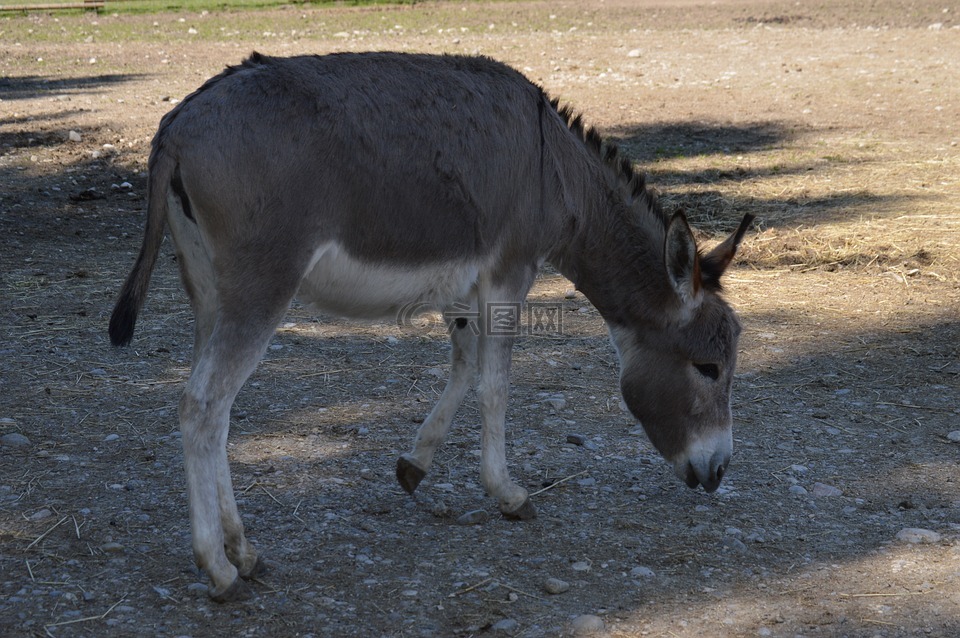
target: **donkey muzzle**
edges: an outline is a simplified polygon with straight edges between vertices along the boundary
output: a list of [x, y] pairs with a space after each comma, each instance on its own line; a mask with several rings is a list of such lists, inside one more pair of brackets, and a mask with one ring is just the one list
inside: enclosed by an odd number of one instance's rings
[[682, 455], [674, 461], [674, 473], [691, 488], [695, 488], [699, 485], [703, 486], [706, 492], [711, 493], [717, 490], [729, 466], [732, 454], [732, 431], [728, 428], [706, 433], [693, 441]]

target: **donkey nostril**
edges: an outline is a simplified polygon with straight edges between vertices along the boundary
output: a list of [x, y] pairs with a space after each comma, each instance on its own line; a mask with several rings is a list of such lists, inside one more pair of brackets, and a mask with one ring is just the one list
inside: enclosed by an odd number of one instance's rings
[[718, 481], [722, 480], [723, 477], [725, 472], [725, 468], [723, 465], [719, 465], [716, 470], [716, 477]]

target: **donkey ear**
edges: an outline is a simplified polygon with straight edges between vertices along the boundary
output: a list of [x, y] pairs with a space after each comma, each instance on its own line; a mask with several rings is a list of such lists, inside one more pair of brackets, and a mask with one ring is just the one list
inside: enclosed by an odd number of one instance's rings
[[693, 306], [700, 302], [701, 280], [698, 251], [696, 244], [684, 213], [680, 211], [673, 215], [667, 228], [664, 252], [665, 265], [668, 276], [674, 290], [684, 306]]
[[746, 214], [736, 231], [702, 258], [701, 267], [703, 283], [706, 287], [716, 290], [720, 289], [720, 279], [726, 269], [732, 261], [744, 235], [754, 218], [754, 215]]

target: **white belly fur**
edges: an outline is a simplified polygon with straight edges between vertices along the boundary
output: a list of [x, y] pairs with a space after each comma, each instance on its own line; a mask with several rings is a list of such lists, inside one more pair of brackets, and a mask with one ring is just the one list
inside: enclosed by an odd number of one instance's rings
[[368, 263], [352, 258], [337, 243], [329, 243], [318, 248], [302, 280], [298, 294], [300, 300], [322, 312], [359, 319], [382, 319], [395, 317], [401, 311], [441, 310], [460, 300], [466, 301], [479, 276], [480, 264], [469, 261], [453, 261], [413, 267], [409, 266]]

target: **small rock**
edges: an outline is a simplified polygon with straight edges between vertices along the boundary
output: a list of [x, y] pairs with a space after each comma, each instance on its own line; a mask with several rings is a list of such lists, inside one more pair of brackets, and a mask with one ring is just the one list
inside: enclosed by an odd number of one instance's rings
[[627, 57], [632, 58], [637, 58], [641, 57], [642, 52], [638, 49], [632, 49], [634, 50], [630, 50], [627, 54]]
[[573, 619], [569, 625], [569, 632], [571, 636], [588, 636], [597, 634], [605, 630], [605, 623], [600, 617], [589, 614], [584, 614]]
[[812, 488], [813, 495], [817, 497], [824, 497], [839, 496], [843, 494], [841, 490], [832, 486], [818, 482], [815, 482]]
[[567, 289], [564, 294], [565, 299], [571, 300], [576, 298], [577, 294], [576, 290], [571, 288], [572, 289]]
[[936, 543], [941, 540], [941, 535], [935, 531], [919, 528], [906, 528], [895, 534], [898, 540], [913, 544], [925, 544]]
[[29, 520], [35, 522], [44, 520], [52, 516], [52, 512], [48, 509], [44, 508], [29, 516]]
[[586, 561], [577, 561], [572, 564], [571, 567], [574, 571], [579, 571], [583, 572], [590, 571], [591, 567], [590, 563]]
[[789, 489], [789, 493], [800, 495], [806, 495], [808, 492], [803, 486], [799, 485], [791, 485]]
[[656, 575], [654, 571], [647, 567], [643, 566], [639, 566], [631, 569], [630, 572], [630, 576], [634, 578], [652, 578]]
[[511, 618], [505, 618], [493, 624], [489, 629], [493, 632], [515, 633], [519, 628], [519, 623], [515, 620]]
[[544, 588], [547, 593], [555, 595], [564, 593], [570, 589], [570, 584], [563, 580], [556, 578], [548, 578], [544, 583]]
[[110, 442], [119, 440], [120, 436], [115, 433], [113, 433], [108, 435], [104, 438], [104, 442]]
[[552, 410], [558, 412], [564, 409], [567, 404], [566, 398], [561, 394], [559, 394], [550, 396], [543, 400], [543, 404], [547, 406]]
[[24, 447], [30, 445], [30, 440], [25, 436], [19, 433], [14, 432], [3, 435], [0, 439], [0, 443], [7, 447]]
[[585, 444], [587, 440], [584, 435], [576, 434], [568, 434], [566, 438], [566, 442], [574, 445], [581, 446]]
[[76, 131], [70, 130], [68, 134], [69, 140], [73, 142], [82, 142], [82, 136]]
[[101, 550], [106, 553], [121, 553], [124, 551], [124, 547], [120, 543], [114, 542], [108, 542], [100, 546]]
[[955, 430], [947, 434], [947, 439], [953, 442], [960, 443], [960, 430]]
[[746, 545], [739, 539], [735, 537], [731, 536], [727, 536], [723, 538], [722, 543], [724, 546], [732, 549], [740, 553], [746, 553], [749, 551]]
[[486, 511], [481, 509], [469, 511], [456, 518], [457, 524], [466, 526], [482, 524], [488, 519], [488, 515]]

